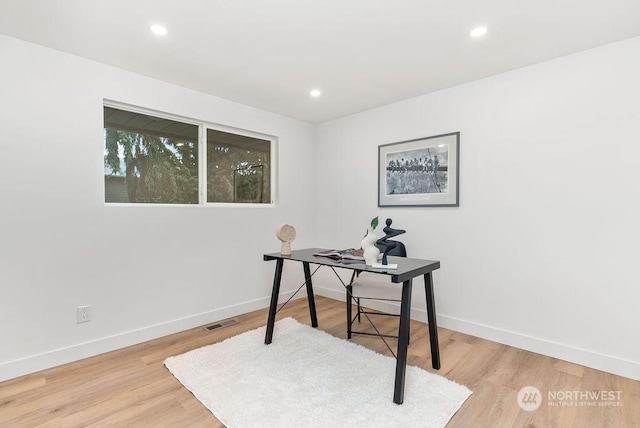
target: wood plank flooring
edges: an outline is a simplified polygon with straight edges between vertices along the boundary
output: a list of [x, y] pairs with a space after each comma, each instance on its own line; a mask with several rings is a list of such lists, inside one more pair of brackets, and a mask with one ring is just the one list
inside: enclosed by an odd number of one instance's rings
[[[266, 324], [267, 309], [236, 317], [238, 324], [211, 331], [198, 328], [0, 383], [0, 427], [219, 427], [224, 426], [167, 371], [163, 364], [165, 358], [222, 340]], [[427, 325], [412, 320], [412, 335], [408, 362], [467, 386], [474, 392], [449, 423], [449, 427], [640, 427], [640, 382], [445, 329], [439, 328], [442, 368], [438, 371], [431, 369]], [[575, 400], [566, 400], [559, 406], [550, 406], [546, 401], [535, 411], [523, 411], [517, 403], [518, 390], [529, 385], [536, 386], [546, 398], [548, 391], [621, 391], [619, 406], [590, 405], [582, 406]], [[320, 329], [340, 338], [347, 338], [344, 302], [316, 296]], [[299, 299], [289, 303], [278, 315], [278, 319], [290, 315], [303, 323], [310, 324], [306, 299]], [[354, 341], [388, 356], [389, 352], [379, 339], [363, 336], [354, 336]], [[379, 317], [379, 328], [392, 333], [396, 328], [397, 318]], [[389, 385], [389, 401], [393, 395], [393, 385]]]

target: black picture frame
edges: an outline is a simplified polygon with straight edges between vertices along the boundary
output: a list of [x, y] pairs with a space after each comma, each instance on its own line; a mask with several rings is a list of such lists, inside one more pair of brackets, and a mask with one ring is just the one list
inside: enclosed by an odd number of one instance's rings
[[460, 131], [444, 134], [386, 144], [378, 146], [378, 207], [459, 207], [459, 199]]

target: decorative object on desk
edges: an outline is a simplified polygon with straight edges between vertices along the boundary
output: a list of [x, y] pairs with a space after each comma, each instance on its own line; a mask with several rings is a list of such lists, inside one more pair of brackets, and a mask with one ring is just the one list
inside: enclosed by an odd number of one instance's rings
[[378, 146], [378, 160], [379, 164], [378, 179], [378, 207], [413, 206], [429, 206], [434, 207], [459, 206], [459, 154], [460, 132], [434, 136]]
[[264, 345], [265, 326], [165, 360], [165, 366], [189, 391], [227, 427], [338, 427], [343, 426], [392, 427], [444, 427], [472, 392], [466, 387], [415, 366], [406, 366], [406, 398], [401, 406], [392, 401], [395, 359], [297, 322], [292, 318], [285, 318], [275, 323], [276, 336], [269, 346]]
[[377, 240], [375, 233], [375, 229], [378, 224], [378, 216], [372, 219], [370, 226], [367, 230], [367, 233], [361, 242], [361, 247], [363, 250], [363, 254], [365, 261], [367, 265], [371, 265], [378, 262], [380, 252], [379, 248], [375, 245]]
[[391, 240], [390, 238], [406, 233], [406, 230], [397, 229], [391, 228], [392, 218], [386, 218], [386, 227], [382, 230], [385, 232], [385, 236], [377, 240], [376, 245], [381, 251], [383, 255], [382, 260], [382, 265], [387, 265], [387, 255], [406, 255], [406, 251], [402, 242]]
[[296, 235], [296, 231], [294, 227], [288, 224], [281, 224], [276, 229], [276, 235], [279, 240], [282, 241], [281, 246], [280, 254], [285, 255], [291, 255], [291, 244], [295, 239]]

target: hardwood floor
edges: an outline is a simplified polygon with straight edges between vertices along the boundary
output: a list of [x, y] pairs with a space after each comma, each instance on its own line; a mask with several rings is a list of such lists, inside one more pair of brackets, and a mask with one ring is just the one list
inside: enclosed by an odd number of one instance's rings
[[[163, 364], [164, 359], [264, 325], [267, 317], [267, 309], [236, 317], [238, 324], [210, 331], [201, 327], [137, 345], [0, 383], [0, 427], [130, 427], [217, 427], [224, 426], [167, 371]], [[409, 364], [418, 366], [469, 387], [474, 392], [449, 423], [450, 427], [640, 427], [640, 382], [445, 329], [439, 329], [442, 366], [439, 372], [431, 369], [427, 325], [412, 320], [412, 337], [409, 352]], [[337, 337], [346, 338], [344, 302], [316, 296], [320, 328]], [[619, 406], [610, 406], [617, 401], [588, 400], [587, 406], [580, 404], [581, 400], [556, 400], [557, 406], [548, 405], [546, 398], [549, 391], [577, 391], [586, 393], [600, 391], [619, 391]], [[545, 398], [541, 407], [533, 411], [522, 411], [517, 402], [518, 390], [529, 385], [536, 386]], [[306, 299], [300, 299], [290, 302], [277, 317], [291, 316], [303, 323], [310, 324]], [[352, 340], [386, 355], [390, 352], [379, 339], [356, 335]], [[392, 332], [396, 327], [397, 318], [380, 318], [379, 328]], [[389, 385], [389, 399], [392, 399], [393, 385]]]

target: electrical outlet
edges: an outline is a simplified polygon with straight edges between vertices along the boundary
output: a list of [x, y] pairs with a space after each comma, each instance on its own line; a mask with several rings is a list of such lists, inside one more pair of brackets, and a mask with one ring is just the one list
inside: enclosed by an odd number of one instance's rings
[[83, 323], [90, 322], [91, 320], [91, 306], [89, 305], [85, 305], [83, 306], [79, 306], [77, 309], [77, 323]]

